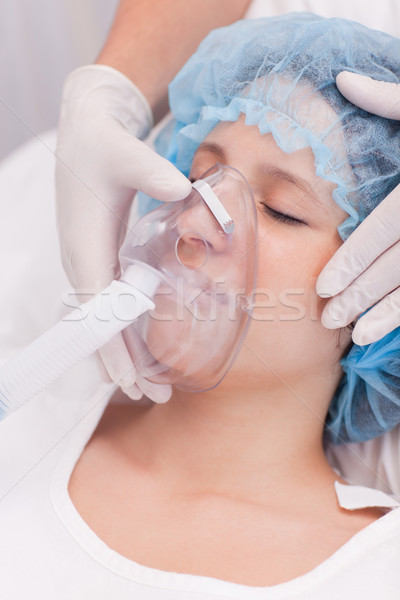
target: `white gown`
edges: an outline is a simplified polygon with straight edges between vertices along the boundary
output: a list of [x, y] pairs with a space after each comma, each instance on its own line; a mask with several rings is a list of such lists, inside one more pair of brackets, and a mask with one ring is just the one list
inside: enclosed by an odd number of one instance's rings
[[[353, 509], [368, 506], [387, 507], [389, 512], [356, 535], [319, 566], [302, 576], [278, 585], [267, 587], [253, 587], [204, 576], [163, 571], [139, 564], [117, 553], [108, 546], [88, 527], [75, 508], [69, 496], [67, 487], [72, 470], [103, 413], [113, 389], [111, 385], [94, 383], [81, 389], [76, 383], [79, 373], [71, 380], [65, 380], [20, 411], [9, 417], [0, 425], [0, 531], [1, 599], [6, 600], [207, 600], [237, 599], [244, 600], [371, 600], [398, 600], [400, 587], [400, 511], [398, 500], [381, 492], [358, 486], [339, 486], [337, 490], [338, 500], [343, 508]], [[84, 363], [83, 370], [87, 373], [92, 365]]]

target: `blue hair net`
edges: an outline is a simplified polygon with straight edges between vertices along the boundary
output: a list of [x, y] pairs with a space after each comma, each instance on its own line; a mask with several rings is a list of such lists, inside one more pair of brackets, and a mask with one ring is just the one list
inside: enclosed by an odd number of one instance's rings
[[236, 121], [242, 112], [246, 115], [246, 124], [258, 126], [261, 134], [271, 133], [282, 151], [291, 152], [306, 147], [314, 150], [316, 175], [337, 184], [332, 197], [350, 216], [338, 228], [343, 240], [400, 181], [400, 130], [398, 122], [371, 115], [348, 102], [337, 89], [334, 78], [343, 70], [368, 75], [377, 79], [398, 83], [400, 74], [400, 41], [388, 35], [342, 19], [327, 19], [308, 13], [294, 13], [280, 17], [240, 21], [228, 27], [217, 29], [210, 33], [174, 79], [169, 88], [170, 105], [175, 121], [158, 137], [156, 149], [169, 159], [185, 174], [189, 173], [194, 154], [198, 146], [219, 121]]
[[[287, 153], [309, 146], [314, 153], [316, 174], [336, 184], [332, 199], [350, 215], [338, 228], [343, 241], [371, 211], [400, 182], [400, 128], [398, 123], [368, 113], [353, 105], [340, 94], [335, 83], [336, 76], [343, 70], [359, 73], [381, 80], [398, 83], [400, 72], [400, 41], [388, 35], [342, 19], [327, 19], [307, 13], [295, 13], [279, 17], [244, 21], [211, 32], [175, 78], [169, 87], [171, 109], [174, 119], [161, 133], [156, 143], [157, 150], [175, 164], [183, 173], [188, 174], [195, 150], [219, 121], [236, 121], [243, 112], [246, 124], [258, 126], [261, 134], [271, 133], [279, 147]], [[354, 346], [342, 363], [345, 373], [332, 402], [327, 420], [326, 435], [336, 443], [365, 440], [378, 435], [400, 423], [400, 329], [374, 344], [364, 347]]]
[[395, 427], [400, 421], [400, 327], [380, 340], [367, 346], [353, 346], [348, 354], [341, 362], [345, 374], [336, 392], [330, 407], [326, 424], [325, 434], [333, 443], [340, 444], [344, 442], [357, 442], [373, 438]]

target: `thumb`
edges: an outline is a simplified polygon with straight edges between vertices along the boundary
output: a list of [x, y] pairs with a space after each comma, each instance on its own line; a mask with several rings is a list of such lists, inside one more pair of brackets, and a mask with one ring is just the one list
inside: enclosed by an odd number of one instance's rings
[[388, 119], [400, 120], [400, 84], [389, 82], [375, 80], [370, 77], [346, 71], [343, 71], [337, 76], [336, 81], [337, 86], [342, 95], [355, 105], [369, 112]]
[[121, 132], [118, 141], [118, 154], [115, 158], [116, 162], [115, 167], [119, 183], [131, 189], [139, 190], [156, 199], [165, 202], [184, 199], [191, 191], [192, 187], [190, 182], [174, 165], [151, 149], [144, 143], [126, 132]]

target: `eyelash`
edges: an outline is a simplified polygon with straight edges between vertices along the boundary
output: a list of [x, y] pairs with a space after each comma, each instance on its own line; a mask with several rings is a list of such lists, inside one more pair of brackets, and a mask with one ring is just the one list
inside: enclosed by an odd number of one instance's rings
[[290, 216], [290, 215], [282, 213], [273, 209], [265, 203], [261, 203], [263, 212], [264, 212], [271, 216], [275, 219], [283, 223], [286, 223], [295, 226], [304, 225], [305, 222]]
[[[275, 210], [263, 202], [261, 203], [263, 212], [264, 212], [271, 216], [275, 219], [283, 223], [289, 224], [294, 226], [305, 225], [306, 223], [289, 215]], [[193, 177], [189, 177], [189, 180], [192, 184], [197, 179]]]

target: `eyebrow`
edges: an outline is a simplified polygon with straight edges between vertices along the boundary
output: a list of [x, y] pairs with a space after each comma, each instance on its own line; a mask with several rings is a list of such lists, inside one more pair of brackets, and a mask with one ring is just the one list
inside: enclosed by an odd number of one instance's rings
[[[287, 171], [268, 163], [266, 164], [260, 164], [257, 169], [260, 174], [264, 176], [272, 176], [292, 184], [296, 186], [312, 199], [322, 205], [321, 201], [313, 190], [309, 182], [303, 178], [288, 171]], [[221, 146], [212, 142], [202, 142], [198, 147], [197, 152], [204, 152], [211, 153], [218, 158], [221, 162], [226, 163], [226, 154]]]
[[226, 162], [226, 156], [224, 151], [222, 147], [219, 145], [215, 143], [209, 142], [202, 142], [198, 147], [195, 153], [200, 152], [206, 152], [211, 153], [216, 156], [222, 161]]
[[264, 165], [259, 165], [258, 170], [260, 174], [275, 177], [282, 180], [286, 181], [294, 185], [304, 192], [312, 200], [322, 204], [320, 200], [313, 190], [311, 185], [308, 181], [303, 178], [288, 171], [279, 168], [273, 165], [266, 164]]

